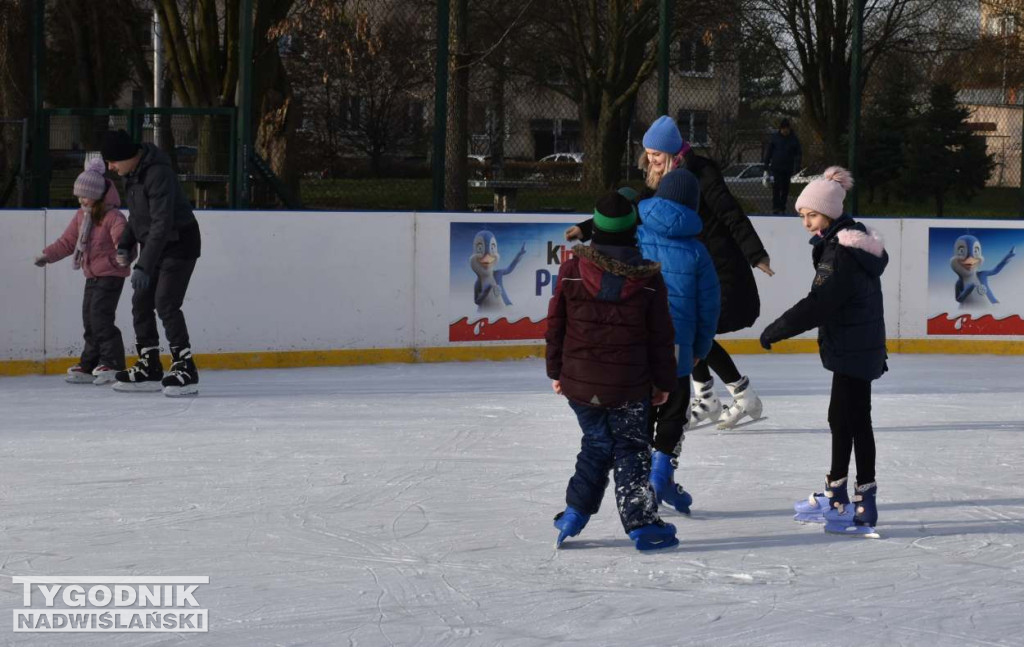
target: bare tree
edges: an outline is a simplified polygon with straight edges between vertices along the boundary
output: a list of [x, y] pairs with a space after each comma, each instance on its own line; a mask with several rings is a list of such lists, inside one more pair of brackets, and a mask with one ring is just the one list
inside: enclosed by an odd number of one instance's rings
[[295, 22], [296, 54], [293, 67], [307, 110], [305, 134], [331, 165], [356, 150], [369, 158], [372, 174], [382, 175], [387, 157], [419, 152], [423, 134], [422, 102], [430, 75], [430, 61], [421, 54], [425, 48], [418, 35], [426, 33], [421, 13], [396, 7], [369, 11], [358, 3], [336, 2], [315, 21]]
[[[803, 115], [823, 143], [826, 155], [831, 159], [842, 159], [850, 114], [851, 47], [854, 0], [746, 0], [744, 15], [747, 30], [771, 43], [777, 62], [800, 93], [803, 101]], [[960, 15], [942, 11], [943, 7], [933, 0], [864, 0], [863, 63], [862, 83], [868, 78], [879, 57], [888, 52], [924, 55], [968, 47]]]

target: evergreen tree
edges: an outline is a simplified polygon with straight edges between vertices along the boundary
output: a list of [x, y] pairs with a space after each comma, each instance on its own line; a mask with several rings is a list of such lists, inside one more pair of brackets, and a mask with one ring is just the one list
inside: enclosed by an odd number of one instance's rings
[[914, 121], [914, 85], [906, 76], [896, 69], [890, 73], [883, 72], [875, 98], [867, 105], [864, 114], [861, 142], [863, 163], [860, 170], [861, 185], [866, 189], [869, 203], [875, 201], [876, 191], [881, 191], [883, 204], [887, 204], [906, 164], [904, 149], [908, 132]]
[[910, 198], [934, 198], [937, 216], [942, 217], [948, 193], [963, 201], [969, 201], [983, 188], [994, 166], [993, 158], [987, 153], [984, 139], [973, 135], [967, 128], [966, 121], [970, 114], [968, 109], [958, 104], [955, 91], [949, 84], [938, 84], [931, 89], [928, 106], [912, 129], [905, 150], [907, 165], [903, 180], [904, 193]]

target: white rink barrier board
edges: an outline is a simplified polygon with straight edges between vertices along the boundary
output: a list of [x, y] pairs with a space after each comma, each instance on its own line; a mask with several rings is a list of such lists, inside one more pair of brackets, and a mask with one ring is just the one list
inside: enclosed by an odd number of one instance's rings
[[[279, 211], [201, 211], [202, 251], [184, 306], [194, 350], [208, 368], [226, 368], [519, 357], [541, 355], [546, 306], [560, 264], [568, 252], [562, 232], [585, 215]], [[1024, 352], [1024, 258], [1015, 258], [1015, 245], [1024, 255], [1024, 221], [863, 218], [883, 236], [891, 260], [883, 278], [887, 332], [892, 352]], [[81, 299], [85, 276], [71, 267], [71, 258], [37, 269], [32, 258], [64, 231], [73, 210], [0, 210], [0, 304], [0, 375], [65, 371], [82, 348]], [[813, 274], [810, 239], [795, 216], [753, 216], [755, 226], [770, 254], [774, 278], [754, 270], [761, 297], [761, 316], [755, 327], [721, 337], [736, 352], [761, 352], [756, 339], [765, 326], [808, 292]], [[955, 243], [976, 241], [985, 260], [973, 269], [985, 279], [958, 302], [957, 275], [952, 268]], [[129, 353], [133, 352], [130, 285], [127, 281], [116, 316]], [[778, 346], [779, 352], [814, 352], [814, 331]]]

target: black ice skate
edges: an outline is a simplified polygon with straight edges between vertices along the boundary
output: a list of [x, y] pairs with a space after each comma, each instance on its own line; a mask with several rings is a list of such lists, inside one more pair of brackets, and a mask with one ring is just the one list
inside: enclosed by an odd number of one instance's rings
[[178, 397], [198, 394], [198, 372], [192, 357], [190, 348], [177, 349], [172, 347], [171, 351], [173, 360], [170, 370], [162, 380], [163, 392], [167, 397]]
[[161, 390], [162, 386], [163, 371], [159, 353], [160, 349], [156, 346], [146, 347], [138, 345], [138, 359], [132, 367], [126, 370], [118, 371], [115, 375], [115, 381], [112, 388], [117, 391], [124, 392], [156, 392]]

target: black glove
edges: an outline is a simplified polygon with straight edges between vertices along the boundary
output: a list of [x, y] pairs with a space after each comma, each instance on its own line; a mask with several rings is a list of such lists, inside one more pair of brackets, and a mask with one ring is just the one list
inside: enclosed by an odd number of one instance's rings
[[136, 267], [133, 271], [131, 277], [131, 284], [134, 290], [145, 292], [148, 288], [150, 284], [150, 277], [140, 268]]
[[760, 336], [760, 344], [763, 349], [770, 352], [773, 341], [772, 343], [768, 335], [768, 330], [766, 329]]

